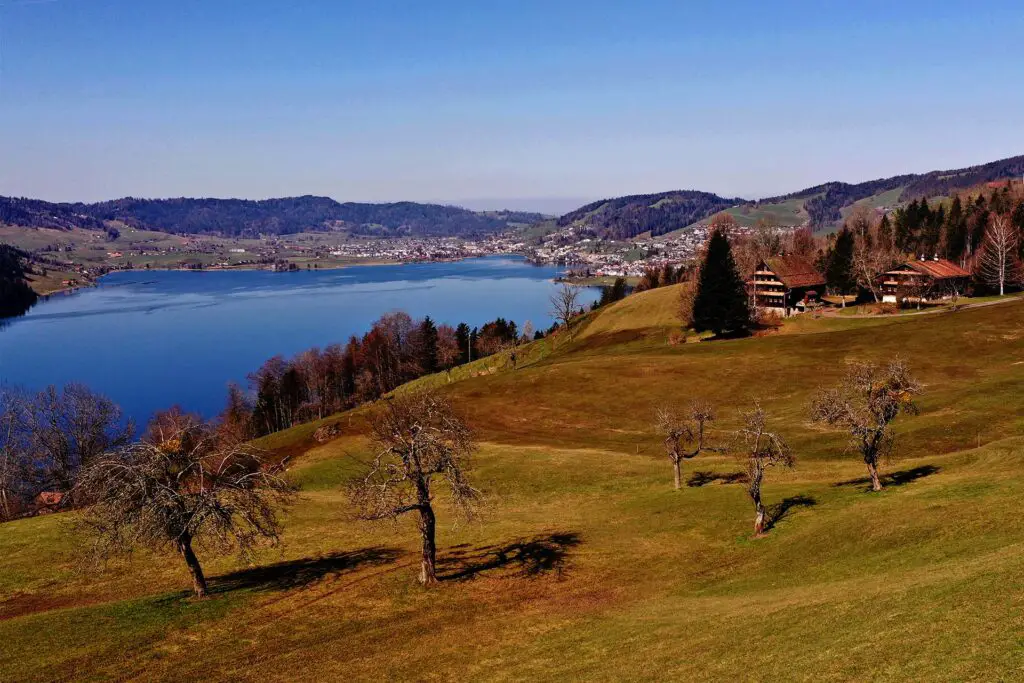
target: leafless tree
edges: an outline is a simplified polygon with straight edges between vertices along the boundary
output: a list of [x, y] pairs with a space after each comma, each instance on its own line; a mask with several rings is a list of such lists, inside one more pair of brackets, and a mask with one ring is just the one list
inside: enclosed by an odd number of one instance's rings
[[103, 396], [95, 394], [82, 384], [68, 384], [60, 391], [51, 386], [25, 401], [23, 426], [29, 449], [38, 461], [35, 468], [42, 488], [55, 488], [64, 493], [71, 491], [79, 468], [86, 466], [91, 459], [109, 450], [116, 449], [129, 444], [135, 429], [131, 422], [124, 423], [118, 406]]
[[755, 404], [754, 410], [744, 414], [744, 425], [737, 434], [739, 451], [746, 465], [746, 487], [755, 509], [754, 533], [757, 537], [764, 533], [766, 525], [766, 511], [761, 498], [762, 483], [766, 467], [781, 465], [792, 468], [795, 460], [789, 445], [780, 436], [768, 430], [766, 413], [759, 404]]
[[463, 517], [472, 518], [481, 499], [480, 493], [466, 479], [476, 446], [471, 430], [443, 397], [433, 392], [419, 391], [387, 399], [371, 418], [372, 436], [378, 452], [364, 477], [353, 482], [349, 488], [349, 495], [359, 517], [365, 520], [395, 519], [408, 512], [418, 512], [422, 547], [420, 581], [424, 586], [436, 583], [436, 519], [431, 488], [435, 477], [442, 477], [447, 484], [453, 506]]
[[296, 489], [282, 477], [282, 466], [267, 466], [261, 454], [251, 447], [219, 444], [212, 429], [184, 418], [173, 428], [171, 419], [150, 431], [151, 439], [94, 458], [83, 469], [76, 488], [80, 498], [90, 503], [82, 524], [94, 540], [92, 551], [99, 560], [140, 547], [175, 550], [183, 559], [191, 575], [195, 597], [202, 598], [208, 594], [207, 581], [195, 552], [195, 545], [219, 553], [238, 551], [244, 558], [261, 539], [276, 542], [281, 528], [277, 512], [291, 501]]
[[573, 321], [578, 312], [580, 287], [565, 283], [550, 297], [551, 309], [550, 314], [565, 328], [571, 341], [573, 337]]
[[811, 406], [811, 418], [816, 422], [841, 427], [849, 432], [851, 447], [861, 455], [870, 475], [873, 491], [882, 490], [878, 469], [880, 459], [891, 456], [894, 450], [895, 438], [890, 426], [899, 413], [916, 414], [918, 410], [913, 398], [922, 391], [919, 382], [912, 377], [905, 363], [897, 357], [884, 368], [869, 363], [855, 363], [836, 387], [819, 391]]
[[859, 220], [854, 225], [858, 226], [854, 233], [854, 249], [852, 263], [855, 278], [859, 287], [870, 291], [876, 304], [881, 301], [880, 290], [880, 276], [886, 272], [898, 259], [899, 255], [897, 251], [874, 234], [876, 229], [865, 225]]
[[22, 508], [28, 495], [26, 488], [29, 464], [27, 452], [20, 427], [21, 411], [21, 396], [4, 390], [0, 395], [0, 522], [12, 519]]
[[673, 465], [675, 490], [681, 489], [681, 464], [683, 460], [695, 458], [705, 450], [708, 425], [715, 420], [715, 414], [711, 405], [701, 401], [693, 401], [685, 411], [669, 406], [658, 407], [655, 412], [657, 432], [663, 436], [666, 452]]
[[526, 321], [523, 326], [522, 333], [514, 335], [506, 343], [509, 359], [513, 370], [517, 370], [518, 364], [520, 347], [530, 342], [533, 336], [534, 330], [532, 322]]
[[1017, 256], [1020, 237], [1015, 226], [1004, 216], [995, 215], [985, 235], [979, 261], [979, 271], [982, 278], [988, 285], [999, 288], [999, 295], [1003, 297], [1007, 285], [1015, 284], [1021, 280], [1020, 266]]
[[456, 330], [449, 325], [442, 325], [438, 327], [437, 352], [436, 350], [438, 367], [446, 372], [446, 376], [449, 382], [451, 381], [451, 370], [458, 362], [461, 357], [461, 349], [459, 348]]

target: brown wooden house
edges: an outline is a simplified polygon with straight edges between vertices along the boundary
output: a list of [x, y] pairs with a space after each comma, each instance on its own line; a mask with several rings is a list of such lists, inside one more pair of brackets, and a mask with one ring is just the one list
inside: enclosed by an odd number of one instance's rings
[[884, 302], [890, 303], [915, 302], [923, 302], [950, 298], [955, 293], [964, 294], [971, 281], [971, 273], [948, 260], [936, 258], [930, 260], [926, 259], [905, 261], [882, 275], [880, 279], [880, 288]]
[[809, 260], [797, 256], [781, 256], [769, 258], [759, 263], [752, 278], [748, 282], [748, 288], [755, 305], [760, 308], [775, 310], [785, 316], [804, 311], [809, 303], [817, 302], [825, 286], [825, 278]]

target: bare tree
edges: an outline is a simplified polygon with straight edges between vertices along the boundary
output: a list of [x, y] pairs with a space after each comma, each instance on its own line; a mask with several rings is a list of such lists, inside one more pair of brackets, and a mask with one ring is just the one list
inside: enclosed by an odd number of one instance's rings
[[879, 459], [892, 456], [896, 440], [889, 424], [901, 413], [916, 414], [918, 410], [913, 398], [921, 392], [921, 386], [911, 375], [905, 363], [897, 357], [884, 368], [866, 363], [855, 363], [836, 387], [819, 391], [811, 406], [811, 416], [814, 421], [844, 428], [850, 433], [850, 446], [861, 455], [870, 475], [873, 491], [882, 490], [878, 470]]
[[523, 326], [523, 330], [521, 334], [513, 334], [506, 344], [511, 365], [513, 370], [517, 370], [518, 364], [520, 347], [530, 342], [534, 332], [532, 322], [526, 321]]
[[979, 270], [982, 278], [988, 285], [999, 288], [999, 295], [1003, 297], [1007, 285], [1020, 282], [1020, 265], [1017, 259], [1017, 254], [1020, 237], [1014, 225], [1005, 216], [995, 215], [985, 235], [979, 262]]
[[451, 370], [458, 362], [461, 357], [461, 350], [458, 344], [456, 330], [449, 325], [442, 325], [437, 328], [438, 333], [437, 348], [437, 364], [439, 368], [444, 370], [448, 381], [451, 382]]
[[853, 274], [857, 284], [860, 288], [870, 291], [876, 304], [881, 301], [880, 290], [880, 278], [899, 258], [898, 252], [883, 240], [879, 239], [872, 229], [857, 222], [858, 229], [855, 231], [854, 250], [852, 262]]
[[260, 539], [276, 542], [281, 528], [277, 513], [292, 500], [296, 489], [282, 477], [283, 465], [267, 466], [259, 452], [250, 447], [218, 443], [211, 428], [185, 418], [174, 428], [170, 419], [151, 432], [152, 439], [96, 457], [82, 471], [76, 488], [82, 499], [91, 503], [83, 520], [84, 528], [94, 537], [93, 555], [101, 560], [142, 546], [158, 550], [172, 548], [182, 557], [191, 575], [195, 596], [202, 599], [208, 593], [207, 581], [195, 552], [196, 545], [221, 553], [236, 550], [245, 558]]
[[761, 491], [764, 474], [767, 467], [781, 464], [790, 468], [794, 465], [795, 459], [789, 446], [780, 436], [768, 430], [766, 413], [759, 404], [755, 404], [754, 410], [744, 414], [744, 425], [737, 434], [740, 452], [746, 466], [746, 489], [754, 505], [755, 511], [754, 533], [757, 537], [764, 533], [766, 525], [766, 511], [761, 498]]
[[21, 510], [27, 496], [26, 488], [29, 464], [27, 452], [20, 427], [21, 396], [4, 390], [0, 395], [0, 521], [10, 520]]
[[23, 426], [30, 450], [38, 460], [35, 468], [41, 488], [55, 488], [64, 493], [71, 491], [79, 468], [86, 466], [91, 459], [109, 450], [116, 449], [129, 444], [135, 428], [131, 422], [124, 423], [118, 406], [103, 396], [93, 393], [85, 385], [69, 384], [59, 391], [51, 386], [25, 401]]
[[560, 324], [564, 326], [571, 341], [573, 337], [572, 323], [578, 311], [580, 287], [566, 283], [549, 298], [552, 307], [550, 313]]
[[431, 487], [435, 477], [442, 477], [447, 484], [453, 505], [463, 517], [472, 518], [482, 496], [466, 479], [476, 445], [470, 429], [444, 398], [433, 392], [419, 391], [387, 399], [371, 418], [372, 436], [378, 451], [367, 474], [350, 485], [349, 494], [358, 516], [366, 520], [395, 519], [404, 513], [415, 512], [419, 514], [419, 528], [422, 545], [420, 581], [424, 586], [436, 583], [436, 520]]
[[670, 406], [664, 406], [656, 408], [656, 430], [663, 436], [666, 452], [673, 465], [674, 479], [675, 490], [681, 489], [681, 461], [694, 458], [704, 451], [706, 446], [707, 427], [715, 418], [714, 410], [709, 404], [694, 400], [686, 410], [682, 411]]

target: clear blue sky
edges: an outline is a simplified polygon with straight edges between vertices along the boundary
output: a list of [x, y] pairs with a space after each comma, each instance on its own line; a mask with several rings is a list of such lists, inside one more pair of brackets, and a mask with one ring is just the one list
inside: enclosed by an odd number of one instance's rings
[[861, 180], [903, 172], [962, 166], [1024, 153], [1024, 9], [1019, 0], [975, 2], [776, 2], [428, 1], [228, 0], [0, 0], [0, 193], [60, 200], [92, 200], [122, 196], [231, 196], [255, 198], [313, 193], [345, 200], [446, 200], [475, 204], [538, 205], [538, 198], [580, 199], [682, 187], [753, 197], [789, 191], [830, 179]]

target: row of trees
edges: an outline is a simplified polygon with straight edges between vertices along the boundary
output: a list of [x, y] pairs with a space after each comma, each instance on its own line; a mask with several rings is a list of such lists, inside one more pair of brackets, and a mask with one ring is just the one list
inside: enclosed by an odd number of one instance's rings
[[36, 303], [37, 295], [26, 280], [27, 269], [25, 263], [28, 258], [27, 254], [6, 244], [0, 244], [0, 319], [24, 314], [30, 307]]
[[374, 400], [403, 384], [424, 375], [452, 369], [476, 359], [508, 350], [513, 368], [516, 363], [516, 351], [520, 345], [540, 335], [528, 321], [520, 327], [513, 321], [499, 318], [480, 327], [437, 325], [428, 317], [416, 321], [403, 311], [382, 315], [361, 338], [353, 335], [345, 345], [334, 344], [322, 349], [312, 348], [289, 359], [277, 355], [248, 377], [255, 399], [251, 403], [240, 387], [230, 387], [225, 417], [248, 427], [254, 435], [268, 434]]
[[[813, 422], [840, 428], [849, 433], [849, 450], [862, 459], [867, 468], [873, 492], [882, 490], [879, 468], [880, 462], [894, 455], [896, 439], [891, 424], [901, 414], [917, 414], [915, 398], [921, 391], [921, 385], [911, 374], [903, 361], [896, 357], [884, 367], [868, 363], [854, 363], [836, 386], [820, 389], [810, 405], [809, 416]], [[655, 412], [655, 428], [663, 439], [667, 456], [672, 464], [675, 490], [681, 489], [681, 463], [707, 452], [731, 450], [738, 454], [745, 466], [743, 483], [755, 509], [754, 534], [760, 536], [768, 523], [761, 493], [766, 468], [776, 465], [793, 467], [795, 462], [793, 452], [783, 437], [768, 428], [767, 414], [760, 405], [742, 415], [741, 428], [728, 436], [730, 446], [718, 447], [711, 445], [710, 428], [716, 416], [710, 404], [697, 400], [684, 409], [660, 405]]]

